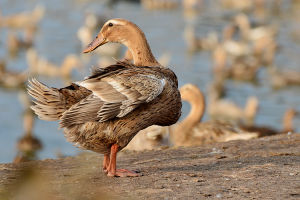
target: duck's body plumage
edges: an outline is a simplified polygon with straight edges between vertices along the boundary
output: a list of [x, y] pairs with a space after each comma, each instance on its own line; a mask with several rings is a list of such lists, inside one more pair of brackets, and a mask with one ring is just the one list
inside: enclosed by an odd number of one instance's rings
[[[167, 68], [159, 67], [140, 67], [122, 62], [103, 69], [99, 68], [95, 73], [83, 81], [61, 89], [50, 88], [42, 84], [35, 80], [33, 80], [29, 89], [29, 93], [37, 100], [36, 105], [32, 107], [42, 120], [60, 120], [60, 125], [64, 130], [66, 138], [71, 142], [76, 144], [81, 147], [87, 149], [100, 153], [108, 153], [112, 144], [119, 144], [119, 150], [125, 147], [138, 131], [154, 124], [163, 126], [167, 126], [175, 123], [180, 116], [181, 101], [180, 100], [180, 94], [177, 88], [177, 79], [174, 73]], [[178, 108], [173, 111], [173, 107]]]
[[191, 110], [187, 117], [180, 122], [171, 127], [170, 128], [170, 134], [172, 142], [175, 146], [194, 146], [198, 145], [209, 144], [219, 142], [224, 142], [232, 140], [246, 140], [258, 137], [258, 133], [254, 132], [250, 132], [240, 129], [239, 127], [226, 122], [218, 121], [212, 121], [200, 122], [203, 116], [205, 111], [205, 99], [203, 94], [200, 89], [196, 86], [191, 84], [187, 84], [180, 88], [181, 97], [183, 101], [188, 101], [191, 105]]

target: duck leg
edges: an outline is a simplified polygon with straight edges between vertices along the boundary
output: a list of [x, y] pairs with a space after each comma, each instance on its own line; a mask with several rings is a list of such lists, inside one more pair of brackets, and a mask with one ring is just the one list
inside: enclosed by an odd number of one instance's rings
[[110, 161], [110, 154], [108, 153], [109, 154], [104, 154], [103, 165], [103, 170], [106, 174], [108, 171], [108, 169]]
[[115, 144], [111, 146], [110, 158], [109, 165], [107, 169], [107, 176], [111, 176], [111, 177], [115, 176], [122, 177], [135, 177], [140, 175], [136, 173], [125, 169], [116, 169], [116, 159], [119, 145]]

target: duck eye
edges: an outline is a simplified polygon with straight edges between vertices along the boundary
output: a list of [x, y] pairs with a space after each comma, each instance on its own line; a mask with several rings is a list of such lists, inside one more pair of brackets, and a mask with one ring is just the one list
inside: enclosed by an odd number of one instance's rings
[[113, 23], [109, 23], [108, 26], [112, 27], [113, 25]]

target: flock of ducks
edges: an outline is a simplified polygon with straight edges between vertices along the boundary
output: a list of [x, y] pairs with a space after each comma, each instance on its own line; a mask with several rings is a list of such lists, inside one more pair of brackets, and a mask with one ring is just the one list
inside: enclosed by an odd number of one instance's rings
[[300, 85], [300, 72], [293, 70], [279, 70], [277, 66], [274, 63], [274, 59], [279, 46], [276, 41], [276, 36], [279, 29], [274, 25], [262, 24], [252, 25], [246, 14], [238, 14], [233, 18], [233, 22], [224, 27], [222, 35], [218, 36], [216, 32], [209, 33], [207, 37], [201, 38], [197, 37], [193, 26], [187, 25], [184, 32], [188, 52], [207, 51], [211, 52], [213, 64], [213, 71], [218, 81], [229, 79], [256, 83], [258, 72], [263, 67], [267, 68], [270, 83], [274, 89], [279, 89], [291, 85]]
[[[292, 121], [297, 112], [292, 109], [287, 110], [283, 118], [283, 130], [274, 130], [268, 127], [257, 127], [254, 123], [259, 106], [257, 97], [249, 97], [244, 109], [231, 102], [222, 98], [226, 92], [224, 87], [226, 79], [236, 79], [242, 81], [255, 81], [258, 70], [263, 66], [268, 67], [273, 86], [277, 88], [286, 86], [290, 84], [299, 84], [300, 74], [293, 71], [287, 71], [279, 72], [273, 62], [278, 46], [276, 42], [277, 27], [266, 25], [252, 26], [246, 14], [238, 14], [233, 18], [233, 22], [224, 28], [221, 41], [217, 33], [211, 33], [205, 38], [197, 38], [193, 26], [188, 25], [184, 32], [188, 52], [210, 51], [212, 56], [214, 80], [209, 89], [207, 105], [205, 99], [205, 95], [196, 85], [188, 84], [181, 87], [179, 93], [177, 77], [170, 69], [165, 67], [170, 59], [170, 55], [164, 56], [158, 61], [154, 58], [144, 33], [137, 25], [124, 19], [118, 19], [104, 20], [103, 16], [88, 14], [85, 23], [78, 31], [78, 38], [85, 49], [84, 54], [96, 50], [100, 58], [97, 65], [91, 75], [82, 81], [73, 83], [67, 87], [58, 89], [49, 87], [33, 78], [27, 87], [28, 77], [35, 76], [59, 77], [71, 81], [72, 71], [77, 70], [83, 66], [82, 58], [75, 55], [67, 55], [64, 60], [59, 66], [40, 56], [34, 48], [34, 36], [45, 11], [44, 7], [38, 6], [31, 12], [26, 12], [10, 16], [0, 16], [0, 26], [15, 31], [8, 34], [7, 48], [11, 55], [16, 55], [21, 49], [26, 49], [26, 57], [29, 68], [23, 72], [17, 72], [7, 69], [4, 59], [0, 63], [0, 86], [7, 88], [28, 88], [28, 93], [34, 98], [33, 105], [27, 102], [24, 117], [24, 136], [19, 140], [17, 145], [18, 153], [14, 162], [21, 162], [36, 158], [35, 152], [43, 147], [41, 143], [33, 134], [34, 116], [29, 106], [40, 119], [52, 121], [59, 120], [67, 140], [82, 148], [104, 154], [103, 169], [108, 176], [139, 176], [136, 172], [123, 169], [116, 169], [116, 155], [121, 149], [138, 151], [165, 148], [171, 146], [193, 146], [233, 140], [245, 140], [282, 133], [289, 133], [294, 131]], [[178, 6], [179, 1], [163, 0], [140, 1], [145, 9], [172, 9]], [[247, 9], [254, 5], [252, 1], [225, 1], [221, 1], [225, 7], [229, 5], [242, 10]], [[178, 122], [181, 112], [181, 100], [186, 101], [192, 106], [188, 116]], [[195, 9], [201, 7], [203, 1], [183, 1], [183, 9]], [[121, 46], [114, 43], [120, 43], [128, 48], [122, 59], [114, 61], [110, 57], [121, 58]], [[212, 121], [202, 122], [202, 118], [206, 109]], [[93, 41], [95, 31], [100, 25], [102, 28]], [[17, 37], [16, 29], [23, 33], [23, 37]], [[260, 7], [259, 1], [255, 1], [255, 9]], [[110, 45], [96, 49], [106, 43]]]

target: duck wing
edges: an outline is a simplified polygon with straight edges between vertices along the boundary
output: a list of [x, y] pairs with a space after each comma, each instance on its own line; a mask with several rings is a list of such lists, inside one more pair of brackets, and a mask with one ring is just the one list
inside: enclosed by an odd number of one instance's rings
[[83, 87], [81, 87], [75, 84], [74, 83], [67, 87], [59, 89], [50, 87], [34, 79], [28, 81], [28, 89], [27, 87], [28, 93], [34, 98], [33, 102], [35, 103], [31, 107], [34, 111], [41, 119], [46, 120], [52, 121], [59, 120], [63, 113], [67, 110], [73, 105], [77, 103], [91, 94], [92, 92]]
[[75, 125], [91, 121], [103, 122], [112, 119], [116, 117], [121, 118], [125, 116], [139, 106], [145, 103], [151, 102], [154, 99], [162, 92], [166, 82], [164, 75], [149, 67], [142, 67], [128, 66], [124, 68], [117, 68], [117, 70], [107, 73], [97, 72], [83, 81], [76, 83], [92, 92], [92, 94], [71, 107], [71, 108], [64, 113], [61, 119], [61, 125], [62, 127]]

